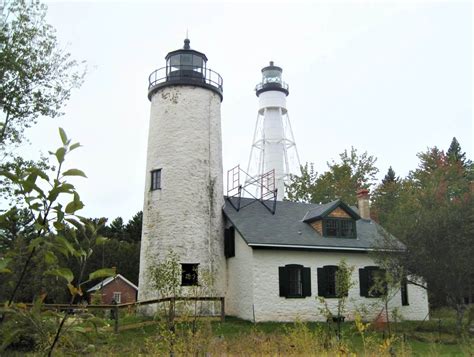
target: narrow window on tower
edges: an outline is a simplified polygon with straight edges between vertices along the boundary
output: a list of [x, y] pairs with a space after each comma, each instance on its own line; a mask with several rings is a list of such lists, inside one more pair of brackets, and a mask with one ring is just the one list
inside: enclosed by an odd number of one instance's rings
[[181, 274], [182, 280], [181, 285], [184, 286], [194, 286], [198, 285], [198, 264], [181, 264], [182, 268], [182, 276]]
[[151, 191], [159, 189], [161, 189], [161, 169], [159, 169], [151, 171]]

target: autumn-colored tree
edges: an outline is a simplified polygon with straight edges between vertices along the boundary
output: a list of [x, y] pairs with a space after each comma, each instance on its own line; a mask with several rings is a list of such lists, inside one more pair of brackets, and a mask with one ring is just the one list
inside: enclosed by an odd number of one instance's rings
[[347, 150], [340, 154], [340, 161], [332, 161], [327, 163], [329, 170], [320, 175], [314, 171], [313, 164], [307, 164], [301, 168], [302, 173], [300, 176], [292, 175], [290, 184], [286, 187], [287, 198], [291, 201], [318, 203], [325, 203], [339, 198], [348, 204], [355, 205], [357, 201], [356, 193], [359, 188], [369, 188], [374, 184], [376, 175], [378, 170], [375, 166], [376, 158], [365, 152], [359, 156], [356, 149], [352, 147], [349, 153]]

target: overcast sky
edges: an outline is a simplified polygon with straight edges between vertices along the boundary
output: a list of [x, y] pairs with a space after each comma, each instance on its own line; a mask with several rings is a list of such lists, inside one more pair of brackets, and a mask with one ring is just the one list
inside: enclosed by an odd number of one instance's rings
[[77, 60], [87, 60], [88, 72], [83, 86], [74, 92], [62, 119], [43, 121], [28, 133], [33, 145], [23, 150], [35, 153], [55, 148], [59, 145], [58, 126], [64, 127], [69, 136], [81, 142], [85, 146], [73, 153], [69, 162], [87, 173], [89, 179], [75, 181], [86, 206], [82, 215], [129, 218], [142, 208], [143, 202], [149, 107], [147, 96], [148, 74], [165, 64], [164, 57], [170, 51], [181, 48], [188, 28], [192, 48], [205, 53], [209, 59], [208, 67], [220, 73], [224, 80], [224, 99], [222, 103], [223, 154], [224, 172], [239, 163], [246, 168], [257, 114], [257, 98], [253, 89], [261, 77], [261, 69], [271, 60], [283, 68], [283, 78], [291, 86], [287, 106], [301, 162], [314, 162], [318, 172], [324, 172], [327, 161], [338, 158], [339, 153], [352, 146], [376, 156], [381, 178], [391, 164], [399, 176], [404, 176], [418, 165], [416, 153], [434, 146], [447, 150], [453, 136], [457, 137], [469, 158], [473, 157], [472, 87], [472, 6], [470, 2], [343, 3], [330, 1], [313, 4], [273, 2], [253, 3], [229, 3], [131, 2], [49, 2], [48, 21], [57, 29], [59, 41]]

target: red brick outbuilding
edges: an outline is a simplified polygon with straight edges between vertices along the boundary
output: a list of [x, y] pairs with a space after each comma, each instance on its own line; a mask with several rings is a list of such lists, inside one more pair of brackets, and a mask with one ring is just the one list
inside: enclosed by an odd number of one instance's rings
[[137, 301], [137, 297], [138, 287], [120, 274], [115, 275], [117, 276], [107, 278], [86, 291], [92, 296], [93, 295], [100, 294], [102, 304], [111, 304], [115, 301], [117, 303], [128, 303]]

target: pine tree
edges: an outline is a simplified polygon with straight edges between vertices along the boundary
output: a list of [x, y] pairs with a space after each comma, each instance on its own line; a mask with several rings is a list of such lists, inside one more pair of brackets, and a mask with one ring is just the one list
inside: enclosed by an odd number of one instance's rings
[[449, 148], [447, 152], [447, 155], [450, 160], [460, 161], [464, 163], [465, 157], [465, 153], [462, 153], [460, 144], [459, 143], [456, 138], [457, 137], [453, 137]]
[[402, 188], [401, 180], [397, 177], [395, 172], [391, 166], [390, 166], [385, 176], [380, 184], [375, 189], [372, 195], [372, 215], [380, 224], [384, 225], [392, 210], [396, 206], [399, 195]]
[[390, 166], [387, 173], [383, 179], [382, 180], [382, 184], [386, 184], [399, 181], [398, 180], [398, 178], [396, 176], [395, 172], [392, 168], [391, 166]]

